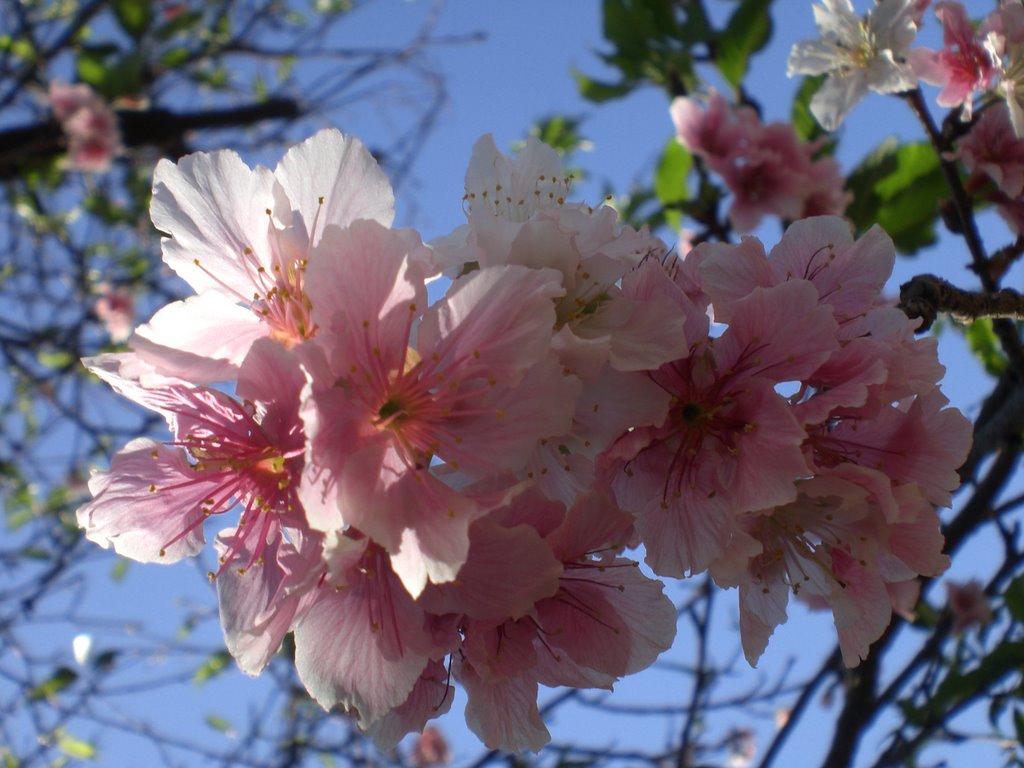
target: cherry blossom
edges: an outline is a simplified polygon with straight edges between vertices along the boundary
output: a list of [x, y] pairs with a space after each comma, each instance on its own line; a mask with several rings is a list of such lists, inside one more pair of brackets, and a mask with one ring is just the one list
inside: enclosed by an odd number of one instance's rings
[[[131, 338], [132, 352], [87, 358], [87, 367], [118, 393], [165, 418], [170, 438], [133, 440], [89, 480], [93, 498], [76, 512], [87, 539], [143, 562], [175, 562], [202, 550], [208, 516], [229, 521], [216, 536], [215, 581], [225, 644], [245, 674], [260, 674], [292, 632], [298, 678], [320, 706], [343, 709], [385, 751], [450, 708], [457, 684], [465, 691], [467, 725], [492, 749], [539, 751], [551, 738], [537, 705], [540, 686], [610, 689], [623, 677], [649, 667], [674, 641], [677, 613], [661, 582], [645, 575], [629, 550], [641, 546], [656, 575], [680, 577], [708, 570], [720, 586], [738, 588], [743, 653], [754, 665], [786, 613], [790, 593], [833, 615], [845, 664], [856, 666], [893, 618], [914, 613], [921, 576], [938, 576], [948, 565], [935, 507], [950, 504], [970, 442], [970, 423], [942, 396], [935, 339], [914, 337], [916, 325], [882, 296], [896, 256], [891, 239], [877, 226], [856, 238], [838, 213], [846, 204], [838, 166], [780, 122], [764, 125], [753, 111], [711, 95], [705, 108], [691, 98], [672, 105], [679, 136], [732, 190], [731, 224], [747, 230], [767, 214], [794, 221], [770, 252], [756, 238], [670, 249], [647, 231], [623, 225], [614, 209], [570, 201], [571, 182], [554, 150], [531, 138], [517, 158], [506, 157], [487, 135], [475, 144], [465, 179], [465, 225], [427, 245], [413, 229], [392, 228], [393, 198], [388, 181], [360, 142], [329, 129], [290, 149], [275, 170], [249, 167], [233, 152], [200, 153], [156, 167], [152, 214], [167, 262], [197, 293], [165, 306]], [[835, 68], [832, 98], [900, 84], [918, 3], [883, 0], [862, 24], [843, 0], [828, 0], [814, 11], [827, 41], [796, 48], [791, 60]], [[991, 132], [1008, 149], [1006, 115], [989, 108], [957, 151], [974, 176], [1013, 191], [1023, 183], [1012, 151], [998, 157], [981, 144]], [[426, 286], [443, 268], [453, 279], [432, 301]], [[423, 764], [444, 759], [425, 734]]]
[[55, 116], [60, 122], [68, 142], [68, 152], [65, 162], [66, 167], [81, 171], [106, 172], [113, 160], [122, 150], [121, 135], [116, 117], [108, 105], [86, 84], [69, 84], [59, 81], [52, 81], [49, 88], [49, 100]]
[[785, 220], [794, 220], [806, 216], [842, 213], [850, 198], [844, 191], [840, 169], [832, 157], [813, 158], [819, 145], [801, 143], [791, 125], [782, 123], [762, 124], [754, 110], [748, 107], [733, 108], [719, 93], [712, 91], [705, 111], [693, 97], [676, 97], [670, 109], [680, 141], [692, 152], [706, 161], [709, 168], [719, 174], [733, 195], [728, 214], [731, 224], [737, 231], [747, 232], [756, 228], [764, 215], [777, 216]]
[[295, 360], [273, 344], [255, 345], [239, 373], [238, 391], [243, 403], [216, 390], [175, 383], [148, 388], [122, 376], [122, 369], [132, 362], [132, 355], [107, 355], [87, 361], [89, 367], [131, 400], [166, 416], [175, 438], [167, 446], [144, 437], [133, 441], [115, 455], [109, 471], [96, 473], [89, 482], [93, 500], [78, 510], [78, 521], [90, 539], [114, 548], [119, 554], [145, 562], [173, 562], [198, 551], [204, 540], [202, 527], [207, 517], [242, 506], [241, 519], [221, 560], [223, 568], [245, 554], [243, 568], [257, 562], [282, 526], [306, 527], [297, 489], [302, 470], [304, 440], [298, 415], [298, 392], [305, 383]]
[[835, 323], [827, 307], [819, 306], [817, 290], [807, 281], [793, 281], [769, 288], [756, 288], [734, 304], [729, 326], [719, 338], [708, 337], [706, 317], [702, 329], [687, 326], [687, 337], [695, 340], [688, 357], [662, 366], [651, 378], [673, 397], [668, 418], [662, 426], [631, 430], [606, 452], [605, 462], [617, 501], [637, 516], [637, 526], [647, 548], [647, 561], [657, 574], [677, 576], [702, 571], [720, 554], [730, 538], [735, 515], [759, 506], [787, 503], [795, 496], [794, 479], [810, 474], [800, 447], [806, 434], [786, 400], [774, 390], [777, 384], [810, 375], [838, 346]]
[[96, 316], [103, 324], [112, 341], [116, 343], [124, 342], [132, 335], [135, 319], [135, 304], [131, 293], [125, 289], [100, 282], [96, 287], [97, 298], [93, 307]]
[[942, 87], [937, 99], [938, 105], [945, 107], [962, 106], [961, 114], [964, 121], [970, 121], [973, 110], [973, 99], [976, 93], [989, 90], [998, 76], [999, 70], [991, 49], [986, 47], [968, 18], [964, 6], [954, 0], [949, 0], [935, 4], [935, 13], [942, 23], [944, 31], [944, 48], [937, 52], [926, 49], [915, 49], [909, 52], [908, 58], [917, 76], [925, 82]]
[[[318, 259], [312, 268], [313, 319], [324, 329], [322, 371], [315, 375], [304, 415], [310, 440], [309, 469], [322, 475], [337, 503], [337, 512], [311, 518], [313, 525], [324, 530], [351, 524], [378, 542], [395, 558], [393, 565], [415, 597], [428, 581], [451, 581], [466, 558], [474, 506], [430, 471], [433, 460], [478, 476], [522, 468], [538, 439], [566, 432], [581, 382], [560, 367], [550, 348], [555, 309], [552, 300], [562, 293], [557, 272], [513, 266], [483, 268], [455, 281], [443, 301], [427, 310], [424, 278], [417, 255], [425, 249], [416, 239], [365, 220], [343, 231], [329, 230], [319, 248], [329, 250], [334, 259]], [[367, 277], [361, 285], [345, 279], [353, 272]]]
[[335, 130], [324, 130], [289, 150], [273, 172], [263, 167], [251, 169], [232, 151], [192, 154], [174, 164], [163, 159], [154, 170], [152, 217], [155, 227], [169, 236], [162, 241], [164, 261], [198, 292], [195, 297], [167, 305], [135, 333], [133, 347], [147, 360], [167, 373], [201, 383], [231, 378], [255, 339], [269, 336], [289, 349], [316, 334], [305, 276], [312, 250], [328, 227], [346, 227], [356, 219], [369, 219], [389, 225], [393, 217], [393, 194], [386, 178], [362, 143]]
[[973, 579], [962, 583], [950, 580], [946, 584], [949, 609], [953, 616], [953, 632], [959, 635], [972, 626], [982, 626], [989, 623], [993, 620], [993, 613], [981, 582]]
[[815, 21], [822, 39], [802, 41], [794, 45], [789, 56], [787, 75], [829, 75], [812, 99], [810, 109], [825, 130], [835, 131], [853, 107], [862, 100], [869, 90], [885, 94], [911, 90], [917, 85], [917, 78], [907, 58], [909, 47], [916, 35], [917, 27], [914, 20], [915, 4], [912, 0], [881, 0], [862, 18], [857, 16], [850, 0], [825, 0], [813, 6]]
[[1018, 138], [1024, 138], [1024, 4], [1019, 0], [1005, 0], [979, 25], [978, 34], [984, 36], [985, 46], [998, 66], [999, 72], [998, 88], [1004, 96], [1009, 112], [1010, 121]]

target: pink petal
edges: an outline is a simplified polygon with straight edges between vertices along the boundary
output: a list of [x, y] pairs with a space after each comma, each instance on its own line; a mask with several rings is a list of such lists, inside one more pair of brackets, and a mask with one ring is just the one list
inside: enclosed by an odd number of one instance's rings
[[769, 288], [756, 288], [748, 295], [735, 303], [728, 331], [715, 341], [715, 356], [719, 370], [738, 370], [741, 376], [763, 376], [775, 382], [803, 379], [808, 376], [838, 348], [837, 326], [830, 310], [819, 305], [817, 292], [811, 283], [800, 279]]
[[337, 373], [348, 372], [352, 364], [386, 378], [389, 372], [403, 368], [411, 324], [426, 308], [427, 300], [422, 261], [428, 253], [416, 234], [408, 230], [390, 230], [373, 221], [358, 220], [345, 230], [329, 229], [313, 252], [306, 275], [306, 291], [313, 305], [312, 317], [323, 332], [319, 338]]
[[500, 379], [514, 379], [525, 368], [541, 360], [549, 349], [555, 318], [554, 299], [564, 294], [560, 273], [549, 269], [532, 269], [513, 265], [478, 270], [453, 282], [444, 301], [432, 308], [425, 316], [418, 332], [417, 349], [424, 358], [436, 354], [451, 367], [460, 366], [471, 370], [484, 369]]
[[515, 678], [492, 683], [484, 683], [468, 664], [462, 663], [458, 668], [458, 679], [467, 692], [466, 720], [469, 727], [489, 748], [512, 752], [517, 752], [527, 749], [537, 752], [550, 741], [550, 735], [540, 716], [537, 704], [538, 685], [536, 681], [526, 677]]
[[106, 548], [113, 547], [118, 554], [142, 562], [172, 563], [198, 553], [204, 543], [202, 503], [219, 484], [219, 480], [205, 480], [193, 471], [182, 450], [169, 448], [145, 437], [130, 442], [113, 457], [109, 472], [95, 472], [88, 483], [94, 499], [77, 510], [78, 525], [85, 529], [86, 537]]
[[848, 667], [855, 667], [867, 657], [870, 645], [881, 636], [891, 619], [891, 609], [888, 594], [881, 579], [842, 550], [832, 549], [832, 566], [835, 576], [841, 580], [842, 587], [836, 590], [828, 600], [832, 607], [844, 663]]
[[394, 708], [367, 728], [367, 731], [380, 751], [392, 750], [407, 733], [423, 731], [425, 723], [448, 712], [454, 699], [454, 689], [449, 683], [449, 674], [443, 663], [430, 660], [408, 697], [400, 706]]
[[430, 660], [421, 651], [430, 644], [423, 631], [423, 616], [397, 580], [388, 574], [379, 574], [386, 582], [390, 604], [385, 607], [379, 623], [371, 619], [373, 598], [366, 588], [357, 582], [337, 591], [329, 585], [321, 588], [319, 596], [295, 628], [295, 663], [300, 678], [311, 695], [326, 709], [339, 705], [357, 712], [360, 727], [366, 729], [406, 701]]
[[270, 328], [249, 309], [241, 306], [219, 293], [209, 292], [166, 305], [154, 315], [148, 323], [137, 328], [131, 344], [140, 357], [162, 374], [183, 379], [196, 384], [203, 384], [232, 379], [254, 341], [269, 334]]
[[238, 555], [232, 566], [224, 569], [216, 577], [220, 619], [227, 647], [243, 672], [252, 676], [258, 675], [277, 651], [296, 618], [310, 605], [314, 586], [323, 571], [321, 560], [322, 543], [319, 536], [305, 539], [301, 548], [297, 548], [278, 536], [262, 551], [261, 564], [250, 563], [250, 555], [241, 542], [230, 542], [233, 531], [221, 532], [218, 538], [218, 551], [236, 550]]
[[463, 614], [477, 620], [519, 619], [528, 614], [536, 602], [555, 593], [563, 568], [549, 547], [531, 527], [522, 525], [507, 529], [488, 518], [475, 522], [470, 531], [470, 546], [467, 560], [453, 583], [429, 588], [420, 598], [426, 609], [433, 613]]
[[768, 576], [764, 579], [742, 584], [739, 591], [741, 639], [745, 658], [754, 667], [763, 653], [776, 626], [786, 622], [789, 586], [779, 578]]

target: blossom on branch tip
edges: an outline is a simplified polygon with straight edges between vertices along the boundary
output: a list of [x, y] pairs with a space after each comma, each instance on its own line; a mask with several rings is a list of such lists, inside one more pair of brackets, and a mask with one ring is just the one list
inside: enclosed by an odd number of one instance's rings
[[935, 5], [935, 13], [942, 23], [944, 31], [944, 47], [940, 52], [922, 48], [909, 51], [908, 58], [916, 74], [923, 82], [942, 87], [936, 102], [943, 107], [962, 106], [961, 115], [965, 122], [971, 120], [975, 93], [989, 91], [999, 74], [999, 67], [991, 47], [986, 47], [983, 38], [976, 33], [963, 5], [955, 0], [945, 0]]
[[843, 189], [843, 178], [838, 164], [831, 156], [815, 157], [820, 144], [801, 142], [791, 124], [777, 122], [764, 125], [753, 109], [745, 106], [733, 107], [717, 91], [711, 91], [705, 110], [695, 98], [678, 96], [672, 103], [670, 111], [679, 139], [688, 149], [707, 163], [710, 169], [720, 175], [733, 196], [728, 215], [734, 229], [742, 233], [754, 230], [766, 214], [790, 221], [809, 216], [842, 214], [851, 197]]
[[54, 80], [50, 84], [48, 96], [54, 115], [61, 124], [68, 143], [68, 154], [63, 163], [69, 168], [81, 171], [106, 172], [113, 160], [123, 149], [118, 121], [109, 105], [86, 84], [69, 84]]
[[915, 0], [879, 0], [863, 18], [856, 15], [850, 0], [824, 0], [812, 7], [821, 39], [797, 42], [789, 54], [787, 74], [791, 77], [798, 74], [829, 76], [811, 99], [810, 109], [822, 127], [829, 131], [835, 131], [849, 112], [870, 90], [884, 94], [897, 93], [913, 89], [917, 84], [917, 78], [907, 58], [909, 47], [916, 35]]

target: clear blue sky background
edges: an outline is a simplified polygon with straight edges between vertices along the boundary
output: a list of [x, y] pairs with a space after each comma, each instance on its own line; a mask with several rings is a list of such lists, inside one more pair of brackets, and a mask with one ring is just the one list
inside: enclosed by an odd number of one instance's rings
[[[398, 224], [418, 227], [426, 240], [446, 233], [464, 221], [461, 203], [463, 175], [473, 141], [491, 131], [502, 148], [523, 137], [530, 123], [553, 113], [584, 116], [582, 130], [594, 148], [575, 160], [590, 173], [590, 181], [577, 187], [577, 197], [599, 201], [603, 181], [622, 194], [637, 180], [648, 180], [663, 144], [673, 134], [665, 95], [653, 88], [598, 108], [579, 99], [570, 71], [573, 66], [595, 77], [608, 76], [594, 52], [603, 49], [599, 3], [582, 0], [530, 0], [504, 3], [452, 0], [442, 8], [438, 34], [486, 33], [483, 43], [436, 48], [432, 55], [444, 71], [450, 99], [413, 172], [415, 179], [398, 194]], [[187, 607], [213, 611], [213, 597], [204, 580], [205, 566], [132, 566], [125, 581], [114, 584], [104, 578], [112, 561], [96, 553], [96, 579], [82, 612], [108, 616], [112, 629], [86, 628], [100, 638], [125, 623], [141, 622], [153, 632], [171, 636], [181, 624]], [[219, 743], [226, 738], [203, 723], [204, 715], [215, 714], [240, 723], [268, 688], [233, 672], [200, 688], [186, 685], [158, 699], [137, 694], [119, 700], [127, 711], [188, 734], [188, 738]], [[777, 0], [775, 10], [776, 34], [770, 49], [755, 58], [751, 90], [765, 107], [766, 119], [785, 119], [796, 83], [785, 78], [785, 59], [792, 42], [815, 35], [809, 1]], [[759, 679], [770, 679], [792, 658], [803, 669], [814, 669], [832, 648], [834, 633], [829, 618], [793, 608], [790, 623], [776, 634], [759, 670], [727, 684], [738, 692]], [[382, 0], [356, 12], [339, 28], [338, 47], [389, 45], [412, 37], [433, 6], [423, 1]], [[894, 132], [916, 139], [920, 134], [906, 107], [895, 100], [871, 95], [844, 124], [839, 158], [847, 171], [882, 138]], [[559, 718], [549, 725], [556, 741], [582, 740], [608, 744], [661, 744], [682, 721], [603, 719], [586, 714]], [[955, 335], [947, 332], [942, 340], [942, 356], [950, 370], [945, 389], [954, 403], [972, 413], [989, 387]], [[916, 272], [937, 272], [964, 286], [973, 287], [965, 253], [957, 241], [945, 241], [914, 261], [901, 261], [891, 289]], [[620, 686], [629, 701], [683, 702], [683, 677], [658, 669]], [[78, 736], [97, 738], [105, 766], [138, 765], [154, 756], [139, 742], [87, 727]], [[376, 134], [394, 130], [397, 112], [370, 113], [358, 104], [339, 127], [373, 145]], [[778, 766], [815, 764], [827, 742], [829, 728], [803, 728]], [[463, 728], [457, 707], [439, 723], [454, 744], [456, 765], [480, 753], [479, 743]], [[736, 651], [734, 592], [718, 597], [720, 662]], [[746, 713], [764, 744], [775, 727], [771, 710]], [[76, 628], [58, 624], [46, 640], [67, 655]], [[983, 567], [984, 559], [970, 554], [953, 568], [961, 576]], [[668, 658], [685, 663], [692, 646], [683, 634]], [[980, 765], [993, 763], [998, 751], [989, 747], [966, 758]], [[995, 245], [1006, 239], [1005, 230], [993, 219], [985, 219]], [[216, 628], [208, 621], [195, 637], [195, 641], [217, 641]], [[971, 14], [979, 17], [991, 4], [967, 3]], [[769, 246], [778, 239], [778, 230], [768, 227], [762, 234]], [[928, 15], [929, 41], [937, 40], [936, 21]], [[710, 1], [711, 10], [720, 14], [734, 5]], [[865, 757], [877, 748], [879, 735], [864, 745]], [[721, 736], [725, 725], [716, 723], [708, 740]], [[171, 705], [177, 710], [172, 724], [165, 717]], [[150, 666], [154, 661], [138, 659], [131, 663]], [[661, 233], [671, 242], [674, 233]]]

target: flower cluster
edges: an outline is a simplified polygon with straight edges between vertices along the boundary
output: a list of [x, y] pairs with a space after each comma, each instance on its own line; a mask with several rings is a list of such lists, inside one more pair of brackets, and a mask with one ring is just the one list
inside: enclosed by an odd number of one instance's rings
[[[676, 295], [686, 314], [687, 354], [649, 374], [671, 397], [671, 407], [663, 424], [633, 429], [606, 452], [604, 471], [619, 504], [633, 514], [651, 566], [659, 575], [678, 576], [708, 569], [721, 586], [739, 586], [742, 643], [748, 660], [755, 664], [775, 626], [783, 621], [789, 591], [833, 610], [845, 663], [854, 667], [889, 623], [892, 610], [907, 613], [916, 600], [916, 574], [937, 575], [947, 566], [934, 505], [948, 505], [970, 443], [970, 423], [936, 389], [943, 370], [936, 361], [934, 339], [914, 339], [914, 324], [879, 296], [894, 262], [893, 244], [877, 226], [855, 241], [841, 218], [819, 217], [796, 221], [767, 256], [759, 240], [747, 237], [739, 244], [705, 244], [692, 251], [683, 266], [699, 275], [699, 297], [686, 279]], [[721, 333], [711, 334], [706, 311], [708, 304]]]
[[811, 111], [825, 130], [834, 131], [869, 90], [886, 94], [914, 90], [919, 80], [942, 88], [936, 102], [943, 107], [960, 107], [964, 122], [972, 118], [975, 96], [998, 91], [1009, 106], [1011, 122], [1018, 137], [1024, 136], [1024, 1], [1005, 0], [975, 28], [960, 1], [946, 0], [936, 3], [933, 10], [943, 27], [943, 48], [937, 52], [923, 47], [910, 50], [929, 0], [879, 0], [863, 18], [857, 17], [849, 0], [826, 0], [813, 8], [821, 39], [795, 43], [789, 56], [788, 75], [829, 75], [810, 102]]
[[[466, 225], [428, 245], [412, 230], [391, 228], [394, 198], [385, 176], [360, 142], [327, 129], [290, 150], [274, 170], [249, 168], [231, 151], [193, 155], [157, 166], [151, 217], [162, 233], [164, 259], [197, 293], [163, 308], [131, 339], [132, 352], [89, 358], [87, 366], [124, 396], [166, 417], [171, 440], [134, 439], [89, 481], [93, 499], [77, 513], [88, 538], [142, 562], [173, 562], [202, 549], [206, 519], [241, 512], [216, 535], [216, 584], [226, 644], [243, 671], [256, 675], [269, 663], [287, 633], [293, 633], [297, 674], [323, 707], [342, 706], [384, 748], [449, 709], [452, 678], [465, 690], [468, 725], [493, 749], [540, 749], [549, 737], [537, 707], [538, 685], [609, 688], [621, 677], [648, 667], [674, 640], [676, 612], [660, 581], [647, 577], [624, 551], [643, 544], [649, 566], [664, 577], [709, 570], [720, 585], [739, 587], [744, 650], [753, 663], [784, 614], [789, 591], [833, 609], [846, 663], [856, 664], [896, 611], [912, 608], [916, 574], [938, 574], [946, 565], [934, 505], [948, 504], [969, 439], [969, 423], [940, 395], [934, 343], [913, 338], [914, 325], [879, 296], [893, 263], [893, 244], [878, 228], [855, 241], [841, 218], [819, 217], [796, 222], [769, 256], [752, 238], [737, 245], [701, 245], [683, 259], [669, 254], [660, 239], [621, 224], [614, 209], [569, 202], [570, 185], [553, 150], [532, 139], [513, 161], [484, 136], [474, 147], [466, 177]], [[426, 284], [442, 272], [455, 276], [443, 297], [430, 304]]]
[[994, 204], [996, 210], [1015, 234], [1020, 235], [1024, 230], [1024, 164], [1024, 140], [1018, 137], [1013, 127], [1010, 111], [1005, 103], [996, 101], [974, 118], [969, 133], [956, 144], [956, 155], [969, 173], [965, 184], [973, 194]]
[[749, 232], [756, 228], [764, 216], [775, 216], [787, 221], [817, 215], [842, 214], [849, 201], [849, 195], [843, 191], [843, 178], [838, 163], [830, 156], [814, 157], [821, 147], [819, 142], [802, 143], [789, 123], [773, 122], [765, 126], [751, 107], [732, 107], [718, 92], [711, 92], [706, 110], [692, 97], [678, 97], [672, 102], [671, 113], [679, 139], [688, 149], [706, 162], [709, 168], [720, 176], [733, 196], [728, 215], [733, 228], [739, 232]]
[[67, 167], [81, 171], [103, 172], [109, 169], [113, 159], [122, 149], [120, 133], [116, 117], [109, 107], [87, 84], [72, 85], [55, 80], [49, 87], [49, 101], [55, 117], [60, 122], [68, 142]]

